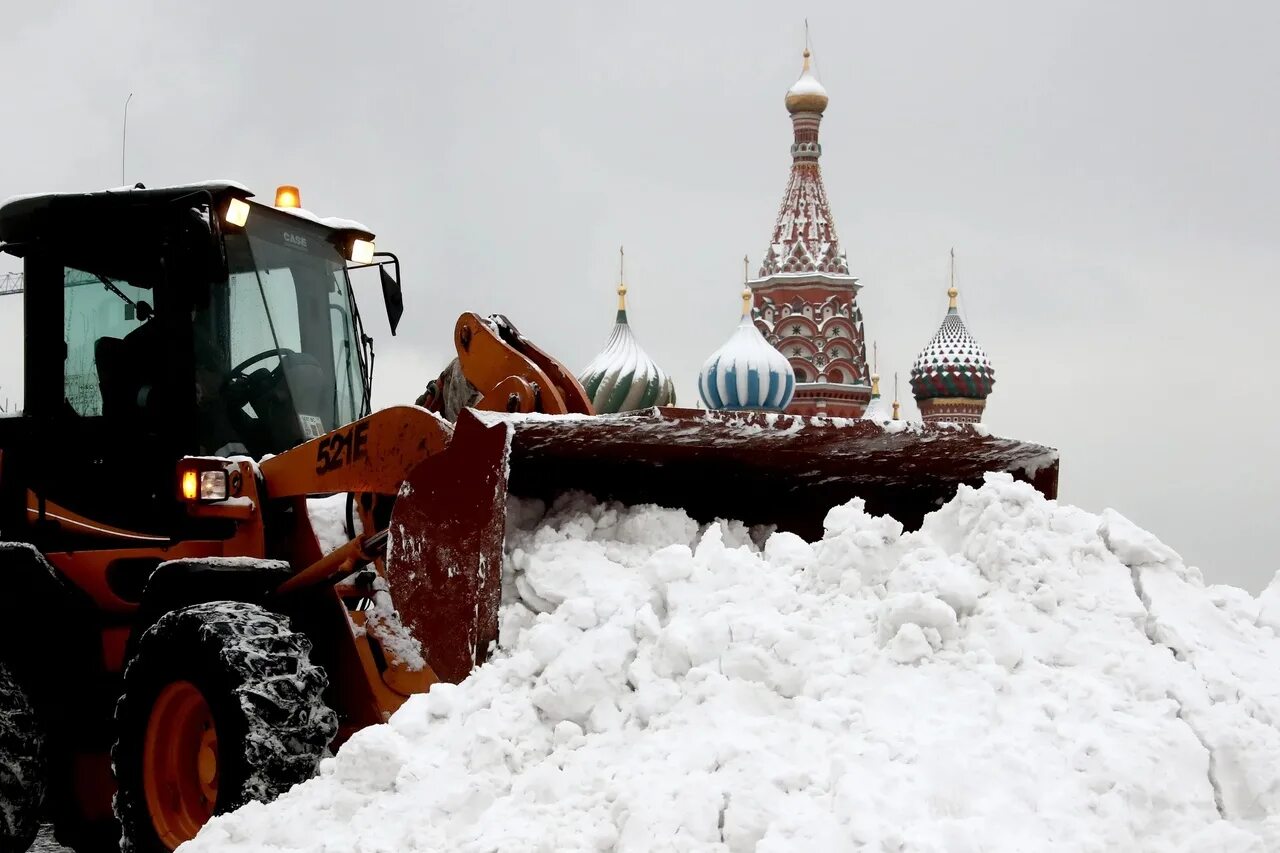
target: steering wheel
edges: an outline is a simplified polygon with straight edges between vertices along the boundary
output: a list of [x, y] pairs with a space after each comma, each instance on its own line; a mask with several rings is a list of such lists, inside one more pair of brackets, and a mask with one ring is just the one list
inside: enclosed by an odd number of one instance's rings
[[299, 355], [292, 349], [282, 347], [263, 350], [240, 362], [229, 371], [223, 385], [223, 395], [230, 411], [236, 410], [253, 399], [259, 397], [275, 384], [276, 376], [275, 371], [255, 371], [253, 375], [247, 374], [247, 367], [272, 357], [279, 357], [282, 365], [287, 356]]
[[244, 360], [230, 369], [229, 376], [232, 380], [239, 376], [245, 376], [245, 368], [257, 362], [272, 357], [280, 357], [282, 361], [285, 355], [297, 356], [297, 352], [288, 348], [281, 347], [264, 350]]

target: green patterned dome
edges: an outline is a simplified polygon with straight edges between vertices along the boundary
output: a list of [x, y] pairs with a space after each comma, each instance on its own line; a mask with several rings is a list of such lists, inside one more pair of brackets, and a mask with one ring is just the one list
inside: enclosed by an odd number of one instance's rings
[[994, 371], [986, 354], [966, 328], [958, 313], [956, 302], [957, 292], [953, 286], [948, 292], [951, 302], [947, 313], [939, 330], [918, 357], [911, 371], [910, 382], [914, 397], [918, 400], [937, 398], [964, 398], [982, 400], [990, 394], [994, 383]]
[[673, 381], [648, 355], [639, 344], [627, 320], [625, 304], [626, 287], [619, 285], [619, 307], [614, 328], [604, 348], [578, 376], [598, 415], [674, 405], [676, 401]]

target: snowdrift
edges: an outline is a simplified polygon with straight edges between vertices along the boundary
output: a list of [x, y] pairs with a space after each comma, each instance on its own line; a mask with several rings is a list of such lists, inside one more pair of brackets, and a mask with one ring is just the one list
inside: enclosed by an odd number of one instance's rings
[[309, 781], [270, 805], [254, 804], [213, 821], [182, 851], [804, 851], [1280, 851], [1280, 591], [1278, 582], [1257, 600], [1237, 588], [1209, 586], [1168, 547], [1111, 510], [1099, 516], [1052, 502], [1005, 475], [990, 475], [982, 489], [964, 488], [911, 535], [891, 518], [868, 516], [858, 501], [831, 510], [819, 543], [726, 522], [701, 529], [680, 511], [600, 505], [574, 497], [549, 509], [523, 502], [510, 506], [501, 650], [461, 686], [442, 685], [408, 703], [388, 724], [360, 732]]

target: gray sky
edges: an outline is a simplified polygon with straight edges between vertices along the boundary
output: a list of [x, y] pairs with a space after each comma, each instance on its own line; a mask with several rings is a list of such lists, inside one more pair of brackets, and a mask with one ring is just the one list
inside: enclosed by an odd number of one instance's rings
[[[743, 252], [759, 263], [785, 186], [791, 130], [782, 95], [799, 74], [804, 14], [810, 18], [817, 73], [832, 98], [822, 126], [824, 176], [840, 236], [862, 290], [867, 337], [880, 342], [881, 374], [906, 373], [944, 315], [948, 247], [956, 246], [962, 312], [998, 370], [986, 420], [998, 432], [1060, 447], [1063, 499], [1095, 511], [1111, 505], [1161, 536], [1216, 581], [1260, 589], [1280, 567], [1268, 528], [1280, 508], [1279, 367], [1271, 332], [1280, 311], [1280, 93], [1280, 4], [1159, 2], [783, 3], [509, 3], [116, 3], [15, 4], [0, 31], [9, 129], [0, 140], [0, 195], [120, 185], [120, 108], [131, 91], [127, 179], [152, 185], [233, 176], [268, 197], [277, 183], [297, 183], [310, 210], [362, 220], [403, 260], [407, 307], [399, 338], [388, 339], [375, 285], [364, 298], [378, 344], [376, 403], [410, 401], [449, 358], [452, 325], [460, 311], [501, 312], [577, 371], [603, 345], [612, 323], [617, 245], [626, 244], [632, 322], [645, 348], [675, 377], [682, 402], [693, 403], [696, 371], [736, 324]], [[0, 362], [0, 398], [16, 396], [19, 301], [0, 299], [0, 333], [12, 348]]]

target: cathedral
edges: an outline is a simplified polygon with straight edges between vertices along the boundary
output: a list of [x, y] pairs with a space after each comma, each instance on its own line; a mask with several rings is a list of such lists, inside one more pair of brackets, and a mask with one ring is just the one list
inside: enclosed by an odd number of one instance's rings
[[[857, 298], [861, 286], [840, 244], [821, 174], [819, 128], [830, 98], [810, 67], [810, 50], [805, 49], [800, 77], [786, 93], [784, 103], [793, 128], [790, 172], [780, 209], [756, 277], [744, 276], [741, 321], [728, 341], [708, 358], [698, 375], [698, 394], [706, 408], [781, 411], [797, 415], [897, 420], [900, 402], [890, 404], [881, 397], [878, 374], [869, 369], [863, 317]], [[978, 423], [994, 383], [994, 371], [985, 353], [969, 333], [958, 312], [953, 273], [947, 310], [937, 332], [918, 356], [910, 372], [910, 387], [924, 422]], [[640, 346], [626, 319], [625, 282], [620, 270], [618, 314], [606, 346], [580, 377], [598, 413], [612, 413], [675, 404], [673, 383]]]

